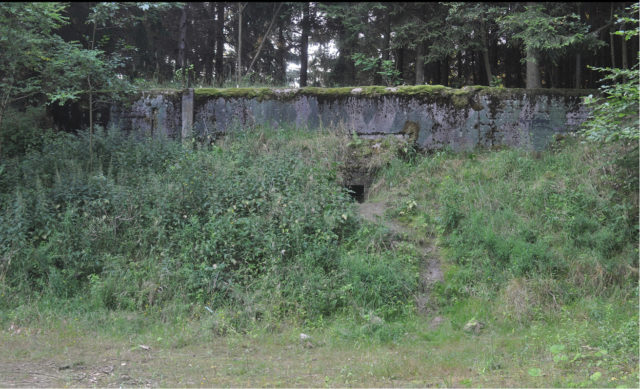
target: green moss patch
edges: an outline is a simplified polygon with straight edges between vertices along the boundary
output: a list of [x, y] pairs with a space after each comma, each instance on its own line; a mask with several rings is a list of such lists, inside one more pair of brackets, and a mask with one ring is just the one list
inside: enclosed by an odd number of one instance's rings
[[395, 87], [375, 86], [342, 87], [330, 88], [309, 87], [301, 88], [200, 88], [194, 90], [195, 98], [197, 102], [201, 103], [212, 98], [244, 98], [248, 99], [289, 101], [301, 96], [315, 97], [322, 100], [355, 97], [364, 97], [399, 96], [434, 99], [445, 104], [449, 103], [458, 109], [471, 108], [478, 111], [483, 108], [476, 97], [485, 96], [495, 99], [518, 99], [525, 95], [529, 96], [572, 97], [582, 97], [596, 92], [592, 90], [560, 89], [537, 89], [499, 88], [483, 86], [469, 86], [459, 89], [446, 87], [441, 85], [417, 85], [415, 86], [399, 86]]
[[275, 98], [276, 94], [273, 89], [269, 88], [199, 88], [194, 90], [194, 96], [196, 100], [212, 98], [256, 98], [261, 101], [264, 99]]

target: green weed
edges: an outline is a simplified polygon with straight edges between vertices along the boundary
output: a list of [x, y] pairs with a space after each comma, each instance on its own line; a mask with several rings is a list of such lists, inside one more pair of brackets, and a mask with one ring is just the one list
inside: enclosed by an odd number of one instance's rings
[[204, 305], [213, 311], [230, 312], [225, 322], [213, 326], [224, 332], [228, 326], [242, 331], [261, 321], [274, 321], [292, 315], [307, 321], [345, 311], [372, 311], [386, 319], [400, 315], [417, 284], [412, 258], [368, 243], [378, 234], [370, 229], [361, 230], [350, 198], [336, 180], [340, 135], [323, 132], [313, 135], [297, 131], [264, 129], [260, 131], [239, 131], [207, 148], [191, 150], [173, 142], [131, 140], [114, 131], [97, 131], [94, 137], [94, 162], [89, 161], [87, 136], [83, 132], [77, 137], [62, 135], [10, 163], [0, 179], [1, 219], [0, 254], [12, 259], [4, 269], [3, 291], [13, 297], [4, 301], [4, 307], [14, 307], [35, 294], [48, 298], [67, 299], [87, 295], [86, 305], [95, 309], [138, 311], [161, 310], [174, 304], [192, 304], [194, 316]]

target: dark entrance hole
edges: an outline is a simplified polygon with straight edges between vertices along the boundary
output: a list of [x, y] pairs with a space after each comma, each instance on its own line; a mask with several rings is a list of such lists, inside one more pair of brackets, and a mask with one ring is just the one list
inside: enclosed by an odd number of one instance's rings
[[359, 203], [363, 203], [365, 199], [365, 189], [364, 185], [346, 185], [347, 190], [348, 189], [351, 196], [353, 198]]

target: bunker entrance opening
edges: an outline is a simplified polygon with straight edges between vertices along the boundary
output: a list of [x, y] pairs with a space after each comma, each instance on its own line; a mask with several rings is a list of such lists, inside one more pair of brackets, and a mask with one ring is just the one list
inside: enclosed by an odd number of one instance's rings
[[365, 200], [365, 187], [364, 185], [350, 184], [351, 185], [346, 185], [346, 189], [348, 189], [349, 193], [353, 199], [357, 201], [359, 203], [363, 203]]

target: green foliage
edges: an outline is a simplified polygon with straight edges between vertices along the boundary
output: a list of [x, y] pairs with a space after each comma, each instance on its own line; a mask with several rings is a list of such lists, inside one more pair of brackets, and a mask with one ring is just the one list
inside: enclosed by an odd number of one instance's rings
[[0, 59], [0, 87], [3, 91], [2, 96], [2, 103], [8, 102], [17, 97], [28, 98], [39, 93], [47, 81], [40, 77], [40, 73], [44, 70], [59, 53], [58, 47], [65, 46], [65, 42], [52, 32], [67, 22], [66, 18], [62, 15], [65, 5], [58, 3], [3, 3], [0, 9], [0, 50], [3, 54]]
[[23, 99], [32, 99], [46, 95], [49, 101], [63, 103], [68, 100], [77, 99], [85, 90], [83, 82], [88, 76], [100, 81], [95, 81], [94, 86], [113, 89], [118, 80], [113, 71], [121, 64], [117, 58], [106, 59], [100, 50], [86, 50], [77, 42], [66, 42], [53, 32], [67, 23], [67, 18], [62, 14], [67, 5], [59, 3], [35, 3], [27, 5], [16, 3], [5, 3], [0, 9], [0, 37], [0, 48], [4, 53], [0, 62], [0, 74], [4, 75], [0, 80], [4, 98], [7, 103]]
[[[451, 301], [468, 296], [491, 296], [508, 291], [513, 280], [538, 280], [539, 285], [529, 285], [531, 299], [540, 287], [561, 292], [553, 292], [556, 299], [569, 301], [580, 295], [607, 293], [617, 288], [630, 289], [633, 279], [633, 269], [637, 269], [637, 197], [631, 192], [623, 191], [621, 176], [598, 173], [605, 167], [612, 166], [619, 149], [599, 149], [591, 145], [579, 145], [574, 142], [560, 151], [543, 153], [543, 157], [538, 160], [525, 152], [513, 150], [476, 154], [474, 158], [466, 158], [456, 155], [438, 154], [419, 163], [402, 182], [393, 184], [417, 202], [414, 219], [433, 220], [445, 256], [450, 264], [445, 275], [445, 283], [439, 293]], [[399, 210], [405, 212], [401, 203]], [[421, 217], [426, 212], [430, 217]]]
[[502, 78], [497, 76], [493, 76], [491, 82], [490, 81], [490, 86], [493, 87], [503, 88], [504, 86], [503, 80]]
[[[445, 28], [440, 33], [447, 35], [448, 37], [447, 41], [452, 41], [456, 43], [457, 49], [451, 46], [447, 48], [442, 48], [439, 50], [448, 50], [451, 55], [457, 50], [481, 50], [488, 44], [487, 39], [487, 31], [488, 27], [493, 27], [497, 18], [504, 14], [506, 10], [504, 6], [499, 4], [486, 3], [458, 2], [445, 3], [448, 9], [448, 13], [445, 20], [447, 24], [457, 28]], [[434, 42], [434, 46], [439, 46], [439, 42]]]
[[93, 306], [114, 309], [150, 309], [175, 303], [205, 305], [218, 309], [225, 307], [241, 311], [237, 324], [241, 326], [267, 314], [274, 318], [294, 317], [310, 319], [342, 312], [370, 311], [386, 319], [407, 313], [403, 309], [418, 281], [410, 253], [397, 253], [369, 243], [380, 236], [371, 229], [360, 230], [349, 195], [334, 182], [336, 173], [326, 160], [317, 160], [290, 143], [298, 134], [267, 134], [268, 149], [257, 134], [240, 133], [209, 150], [188, 151], [179, 144], [154, 141], [138, 142], [115, 131], [99, 131], [95, 134], [93, 166], [87, 148], [88, 134], [82, 132], [79, 137], [62, 134], [44, 143], [42, 147], [10, 162], [0, 176], [0, 256], [4, 257], [0, 274], [7, 274], [2, 287], [18, 298], [36, 293], [65, 299], [87, 293]]
[[390, 60], [383, 60], [379, 58], [369, 57], [362, 53], [357, 53], [352, 56], [355, 66], [365, 72], [374, 72], [382, 76], [387, 86], [398, 85], [402, 83], [400, 79], [401, 72], [395, 68], [394, 62]]
[[555, 4], [551, 6], [546, 6], [541, 3], [533, 3], [524, 6], [519, 12], [511, 12], [498, 18], [499, 27], [512, 38], [511, 42], [518, 41], [522, 42], [525, 47], [546, 53], [555, 61], [570, 48], [581, 46], [592, 48], [597, 48], [605, 44], [598, 40], [596, 36], [589, 33], [589, 26], [580, 21], [580, 16], [573, 12], [564, 4]]
[[106, 56], [101, 50], [93, 49], [85, 49], [77, 42], [66, 42], [54, 32], [68, 22], [63, 13], [67, 5], [59, 3], [34, 3], [25, 5], [20, 3], [5, 3], [0, 8], [0, 49], [3, 53], [0, 63], [0, 88], [2, 92], [0, 99], [0, 128], [5, 128], [14, 138], [20, 129], [14, 126], [7, 128], [3, 124], [7, 110], [13, 105], [20, 107], [41, 104], [44, 100], [48, 103], [57, 102], [61, 105], [70, 100], [76, 100], [88, 93], [102, 88], [102, 97], [113, 98], [116, 93], [125, 90], [127, 85], [123, 77], [118, 77], [115, 71], [122, 66], [122, 59], [116, 56]]
[[[592, 110], [590, 119], [583, 123], [583, 132], [588, 140], [602, 142], [610, 142], [621, 141], [636, 145], [640, 137], [639, 118], [639, 107], [640, 95], [639, 91], [640, 75], [638, 68], [638, 62], [632, 69], [589, 67], [606, 75], [601, 79], [603, 85], [600, 89], [602, 97], [595, 98], [591, 96], [585, 98], [585, 102]], [[640, 26], [630, 31], [617, 31], [618, 35], [624, 36], [626, 41], [639, 34]], [[638, 26], [638, 16], [634, 18], [630, 17], [622, 18], [621, 21], [626, 21]], [[638, 14], [638, 4], [634, 4], [628, 10], [634, 15]]]
[[194, 66], [195, 65], [191, 64], [183, 68], [179, 68], [175, 70], [174, 75], [173, 81], [176, 85], [180, 85], [183, 86], [187, 84], [187, 80], [194, 76]]
[[45, 80], [53, 80], [46, 94], [48, 102], [63, 105], [68, 101], [76, 101], [90, 92], [95, 93], [98, 89], [102, 93], [96, 94], [96, 101], [105, 101], [112, 102], [120, 92], [125, 92], [129, 86], [125, 78], [117, 75], [116, 71], [123, 66], [123, 60], [116, 56], [107, 58], [101, 50], [86, 50], [77, 45], [71, 45], [67, 47], [61, 48], [42, 75]]
[[46, 128], [47, 126], [46, 113], [44, 107], [27, 107], [23, 110], [19, 110], [9, 107], [5, 113], [5, 119], [0, 130], [0, 142], [3, 146], [3, 155], [8, 158], [23, 154], [29, 150], [35, 149], [39, 149], [49, 136], [53, 136], [52, 131]]
[[619, 30], [615, 32], [616, 35], [623, 36], [625, 40], [629, 40], [640, 35], [640, 29], [639, 20], [640, 4], [634, 3], [625, 9], [625, 14], [618, 16], [617, 23], [624, 26], [626, 22], [632, 26], [632, 28], [628, 30]]

